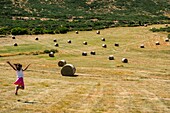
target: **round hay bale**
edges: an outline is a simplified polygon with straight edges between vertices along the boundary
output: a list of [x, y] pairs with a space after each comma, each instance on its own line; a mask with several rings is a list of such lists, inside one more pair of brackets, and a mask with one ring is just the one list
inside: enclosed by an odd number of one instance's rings
[[142, 45], [141, 43], [140, 48], [145, 48], [143, 43]]
[[82, 52], [82, 56], [87, 56], [87, 52]]
[[165, 27], [168, 27], [168, 24], [165, 24]]
[[18, 44], [16, 43], [14, 43], [14, 46], [18, 46]]
[[79, 34], [79, 32], [77, 31], [74, 32], [77, 34]]
[[57, 43], [55, 43], [54, 46], [59, 47], [59, 44]]
[[37, 38], [36, 36], [35, 40], [39, 40], [38, 36]]
[[101, 41], [105, 41], [105, 38], [102, 38]]
[[71, 40], [66, 41], [69, 43], [71, 43]]
[[66, 65], [66, 61], [64, 60], [60, 60], [58, 63], [59, 68], [60, 67], [64, 67], [62, 66]]
[[87, 42], [85, 41], [82, 43], [85, 45], [87, 45]]
[[116, 44], [114, 45], [118, 47], [120, 45], [118, 43], [114, 43]]
[[90, 54], [92, 55], [96, 55], [96, 52], [95, 51], [91, 51]]
[[160, 45], [160, 42], [158, 41], [154, 43], [157, 45]]
[[124, 63], [128, 63], [128, 59], [126, 58], [122, 58], [122, 62]]
[[114, 60], [114, 56], [113, 55], [109, 55], [109, 60]]
[[74, 75], [76, 71], [76, 67], [75, 69], [74, 65], [70, 64], [67, 64], [63, 66], [61, 70], [62, 77], [63, 76], [74, 76]]
[[54, 39], [53, 42], [57, 42], [57, 39]]
[[15, 36], [12, 36], [12, 39], [16, 39]]
[[147, 27], [149, 25], [145, 24], [144, 23], [144, 27]]
[[54, 53], [52, 52], [50, 52], [49, 55], [49, 57], [54, 57]]
[[100, 33], [99, 29], [97, 32], [96, 30], [96, 34], [100, 34]]
[[169, 38], [167, 38], [166, 37], [165, 42], [169, 42]]
[[104, 48], [107, 48], [107, 45], [106, 44], [102, 44], [103, 49]]

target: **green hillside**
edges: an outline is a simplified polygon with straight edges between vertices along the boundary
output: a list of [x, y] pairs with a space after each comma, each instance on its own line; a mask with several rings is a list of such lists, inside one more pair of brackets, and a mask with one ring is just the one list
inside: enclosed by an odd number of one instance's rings
[[101, 29], [110, 27], [121, 26], [137, 26], [145, 24], [170, 23], [170, 4], [169, 0], [78, 0], [80, 1], [74, 0], [1, 0], [0, 3], [0, 34], [40, 34], [47, 33], [51, 34], [56, 33], [65, 33], [72, 30], [84, 30]]

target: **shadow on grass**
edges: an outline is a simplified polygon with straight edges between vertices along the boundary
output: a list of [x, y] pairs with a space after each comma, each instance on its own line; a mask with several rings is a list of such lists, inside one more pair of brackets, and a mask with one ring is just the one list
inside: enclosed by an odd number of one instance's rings
[[80, 75], [63, 75], [61, 76], [68, 77], [76, 77]]

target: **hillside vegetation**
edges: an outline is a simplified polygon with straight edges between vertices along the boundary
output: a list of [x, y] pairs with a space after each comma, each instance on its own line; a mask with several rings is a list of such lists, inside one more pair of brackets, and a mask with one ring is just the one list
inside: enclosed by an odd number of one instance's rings
[[78, 30], [84, 30], [101, 29], [110, 27], [121, 26], [140, 26], [146, 24], [169, 23], [170, 17], [169, 19], [170, 11], [170, 4], [169, 0], [78, 0], [80, 1], [74, 0], [1, 0], [0, 3], [0, 34], [41, 34], [46, 33], [50, 34], [57, 33], [66, 33], [67, 31]]

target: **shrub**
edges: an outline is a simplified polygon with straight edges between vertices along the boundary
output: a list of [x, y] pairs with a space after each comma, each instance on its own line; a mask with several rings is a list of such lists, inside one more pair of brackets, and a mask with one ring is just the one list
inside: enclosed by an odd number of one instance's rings
[[170, 35], [169, 33], [167, 37], [170, 39]]
[[44, 50], [44, 53], [50, 53], [50, 50]]
[[34, 34], [44, 34], [44, 30], [41, 28], [34, 28], [31, 33]]
[[11, 34], [14, 35], [21, 35], [28, 34], [28, 30], [26, 28], [22, 28], [18, 27], [17, 28], [13, 28], [11, 31]]
[[57, 53], [59, 51], [56, 49], [51, 49], [50, 52]]
[[64, 27], [58, 27], [55, 31], [55, 33], [60, 34], [58, 33], [64, 34], [68, 32], [70, 30], [68, 28]]
[[0, 28], [0, 35], [4, 35], [9, 34], [8, 28]]

